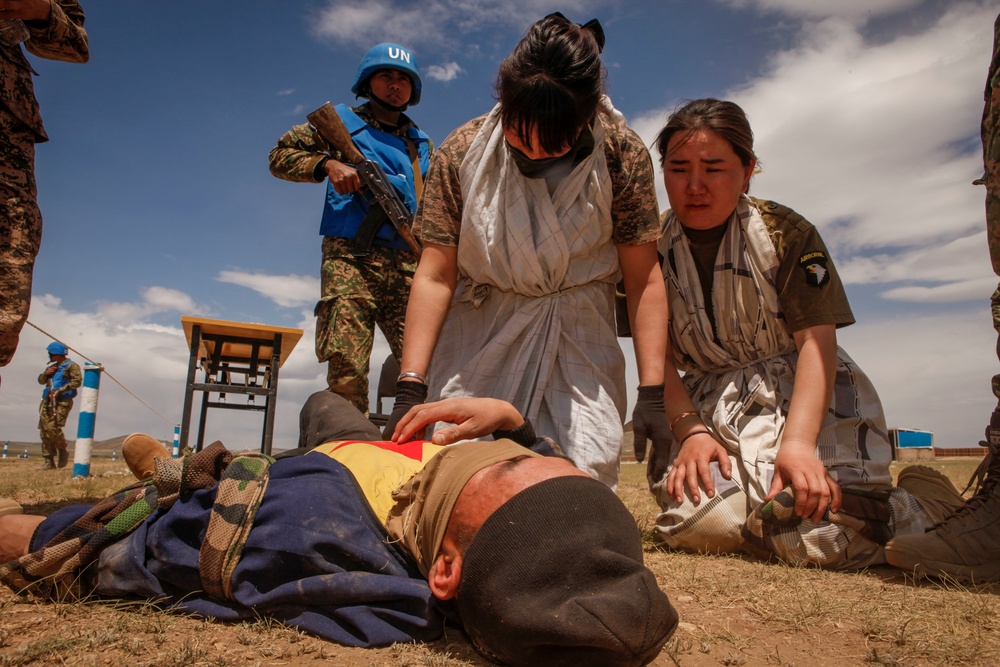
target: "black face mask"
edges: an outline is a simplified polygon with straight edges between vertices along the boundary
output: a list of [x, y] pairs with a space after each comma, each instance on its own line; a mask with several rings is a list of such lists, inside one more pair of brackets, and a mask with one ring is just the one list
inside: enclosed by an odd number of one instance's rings
[[567, 173], [577, 164], [591, 154], [595, 144], [593, 132], [589, 125], [583, 128], [574, 144], [567, 153], [561, 156], [537, 159], [531, 159], [508, 143], [506, 144], [514, 161], [522, 175], [528, 178], [542, 178]]

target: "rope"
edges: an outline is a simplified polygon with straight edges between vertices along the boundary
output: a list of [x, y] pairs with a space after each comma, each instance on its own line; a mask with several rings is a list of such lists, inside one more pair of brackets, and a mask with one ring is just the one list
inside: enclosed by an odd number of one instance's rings
[[96, 362], [51, 334], [45, 331], [30, 321], [26, 321], [26, 323], [46, 336], [62, 344], [78, 356], [89, 362], [93, 365], [101, 368], [103, 373], [122, 388], [126, 392], [151, 411], [173, 427], [176, 422], [170, 420], [141, 399], [116, 378], [102, 365]]

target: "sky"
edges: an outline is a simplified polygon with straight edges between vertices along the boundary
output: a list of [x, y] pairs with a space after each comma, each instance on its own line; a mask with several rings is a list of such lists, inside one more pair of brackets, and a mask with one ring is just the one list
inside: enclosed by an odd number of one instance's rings
[[[838, 342], [871, 377], [882, 398], [889, 428], [930, 430], [938, 447], [975, 447], [996, 404], [989, 378], [1000, 371], [988, 301], [998, 282], [989, 262], [984, 223], [984, 188], [970, 184], [983, 173], [979, 127], [998, 0], [600, 0], [410, 1], [252, 0], [230, 3], [83, 0], [92, 58], [85, 66], [30, 58], [50, 142], [38, 146], [36, 170], [44, 227], [28, 321], [72, 347], [71, 359], [88, 358], [104, 366], [94, 436], [98, 441], [139, 430], [169, 440], [181, 417], [188, 352], [179, 318], [184, 315], [302, 328], [305, 335], [280, 371], [274, 448], [295, 446], [299, 408], [310, 393], [325, 387], [325, 368], [315, 360], [313, 306], [318, 295], [321, 239], [317, 233], [325, 186], [276, 180], [267, 170], [267, 154], [282, 134], [326, 101], [354, 103], [349, 91], [358, 62], [369, 47], [384, 40], [402, 43], [414, 51], [423, 75], [423, 100], [408, 113], [438, 144], [458, 125], [491, 109], [495, 70], [533, 21], [555, 10], [580, 23], [596, 17], [604, 26], [608, 95], [649, 146], [677, 103], [702, 97], [729, 98], [744, 107], [753, 127], [762, 169], [750, 186], [753, 194], [790, 206], [818, 227], [845, 282], [857, 323], [838, 332]], [[12, 364], [0, 370], [0, 440], [37, 442], [38, 374], [46, 364], [49, 337], [28, 325]], [[212, 409], [208, 414], [207, 441], [220, 438], [233, 449], [259, 445], [262, 414]], [[629, 367], [630, 409], [637, 383], [629, 340], [622, 341]], [[373, 355], [374, 379], [389, 349], [380, 338]], [[65, 427], [68, 438], [77, 435], [77, 406]], [[659, 207], [668, 205], [657, 166]]]

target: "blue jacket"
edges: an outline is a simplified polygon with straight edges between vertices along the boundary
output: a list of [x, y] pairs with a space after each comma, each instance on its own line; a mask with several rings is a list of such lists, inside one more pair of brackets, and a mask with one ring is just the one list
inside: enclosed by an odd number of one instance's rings
[[[46, 383], [43, 389], [42, 394], [43, 400], [48, 399], [50, 391], [58, 391], [70, 382], [65, 376], [65, 371], [68, 366], [75, 363], [68, 359], [59, 366], [57, 371], [53, 375], [50, 382]], [[76, 389], [71, 389], [58, 395], [58, 400], [69, 400], [73, 398], [77, 395]]]
[[[340, 104], [335, 107], [359, 149], [366, 157], [379, 163], [411, 213], [415, 213], [417, 206], [413, 169], [406, 141], [398, 136], [378, 130], [366, 123], [347, 106]], [[321, 222], [320, 235], [353, 239], [370, 207], [363, 194], [358, 192], [347, 195], [339, 195], [328, 181], [326, 198]], [[429, 139], [425, 133], [412, 125], [407, 132], [416, 149], [422, 175], [426, 174], [430, 162]], [[397, 233], [393, 224], [386, 222], [379, 231], [374, 242], [377, 246], [407, 249], [407, 244]]]
[[[171, 610], [229, 621], [267, 617], [346, 646], [384, 646], [397, 642], [432, 641], [442, 635], [445, 615], [411, 556], [388, 536], [349, 470], [328, 456], [308, 455], [278, 460], [271, 466], [269, 482], [241, 558], [231, 577], [234, 601], [223, 602], [204, 595], [199, 572], [200, 546], [206, 532], [217, 487], [186, 494], [167, 510], [156, 512], [136, 530], [101, 552], [95, 592], [102, 595], [161, 599]], [[31, 550], [40, 548], [91, 507], [77, 504], [58, 511], [41, 524], [32, 537]]]

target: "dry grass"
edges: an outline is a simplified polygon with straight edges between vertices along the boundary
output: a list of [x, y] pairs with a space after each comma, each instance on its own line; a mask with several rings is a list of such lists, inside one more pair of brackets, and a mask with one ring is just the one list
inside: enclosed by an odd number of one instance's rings
[[[620, 494], [647, 538], [646, 561], [681, 614], [681, 626], [653, 665], [686, 667], [759, 665], [821, 667], [848, 665], [1000, 665], [1000, 586], [966, 587], [946, 582], [918, 582], [885, 566], [860, 573], [831, 572], [764, 563], [747, 558], [669, 553], [654, 546], [651, 528], [657, 509], [646, 489], [643, 466], [624, 464]], [[190, 665], [300, 665], [325, 663], [355, 667], [405, 666], [418, 667], [485, 667], [490, 664], [475, 653], [459, 632], [451, 630], [445, 638], [428, 645], [408, 645], [369, 650], [343, 648], [262, 619], [238, 624], [223, 624], [165, 613], [144, 602], [41, 603], [0, 588], [0, 665], [128, 665], [180, 667]], [[0, 496], [13, 497], [33, 511], [47, 514], [65, 504], [96, 499], [131, 482], [123, 463], [95, 460], [90, 480], [69, 480], [69, 471], [38, 471], [39, 458], [0, 462]], [[929, 463], [949, 475], [962, 488], [976, 461], [938, 461]]]

